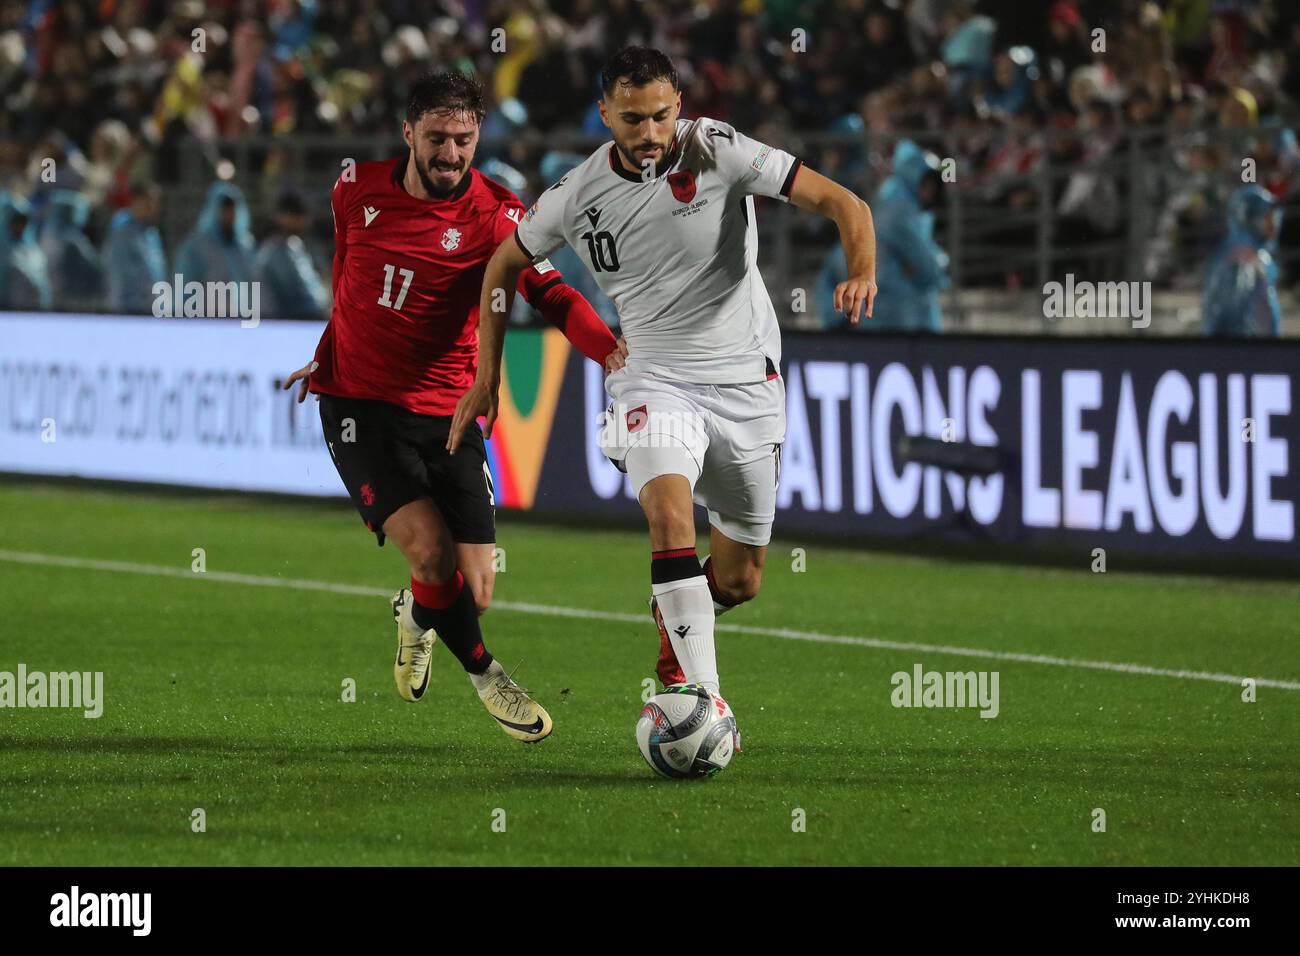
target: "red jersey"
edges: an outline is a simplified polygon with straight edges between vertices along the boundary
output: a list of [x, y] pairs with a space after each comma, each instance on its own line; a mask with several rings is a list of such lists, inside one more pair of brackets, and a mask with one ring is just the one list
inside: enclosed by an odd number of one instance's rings
[[[310, 375], [310, 390], [343, 397], [382, 400], [425, 415], [451, 415], [476, 374], [479, 303], [485, 266], [501, 241], [512, 233], [524, 213], [522, 204], [511, 191], [471, 168], [451, 196], [437, 201], [413, 197], [401, 186], [409, 157], [392, 160], [360, 163], [355, 168], [355, 181], [335, 183], [332, 199], [335, 233], [332, 316], [315, 352], [316, 370]], [[545, 262], [526, 268], [518, 289], [531, 301], [562, 278]]]

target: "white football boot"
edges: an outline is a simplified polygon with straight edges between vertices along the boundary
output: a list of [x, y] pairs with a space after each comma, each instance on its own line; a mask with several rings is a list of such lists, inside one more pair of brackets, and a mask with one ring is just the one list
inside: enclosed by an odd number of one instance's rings
[[480, 675], [473, 675], [472, 680], [480, 699], [489, 713], [508, 736], [526, 743], [539, 742], [552, 732], [552, 721], [547, 711], [514, 682], [497, 661], [493, 660], [487, 671]]
[[411, 702], [418, 702], [425, 693], [428, 683], [432, 650], [437, 638], [434, 629], [422, 630], [412, 617], [412, 609], [415, 602], [411, 591], [404, 588], [394, 595], [392, 606], [398, 633], [398, 644], [394, 667], [394, 678], [400, 697]]

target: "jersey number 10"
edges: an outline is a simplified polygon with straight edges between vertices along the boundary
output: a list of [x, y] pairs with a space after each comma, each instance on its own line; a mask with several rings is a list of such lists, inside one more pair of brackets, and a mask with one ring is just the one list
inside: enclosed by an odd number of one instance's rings
[[619, 264], [613, 236], [609, 231], [594, 232], [589, 231], [580, 236], [587, 241], [590, 260], [596, 272], [607, 271], [611, 272], [619, 270]]

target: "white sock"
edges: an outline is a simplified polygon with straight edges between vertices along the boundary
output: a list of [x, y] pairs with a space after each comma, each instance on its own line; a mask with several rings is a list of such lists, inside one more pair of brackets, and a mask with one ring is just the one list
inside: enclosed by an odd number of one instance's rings
[[688, 682], [701, 684], [716, 693], [719, 687], [714, 636], [714, 614], [712, 601], [706, 578], [702, 575], [670, 582], [652, 585], [652, 591], [656, 599], [674, 652]]
[[503, 670], [500, 664], [494, 659], [487, 669], [481, 674], [469, 673], [469, 678], [481, 698], [486, 694]]

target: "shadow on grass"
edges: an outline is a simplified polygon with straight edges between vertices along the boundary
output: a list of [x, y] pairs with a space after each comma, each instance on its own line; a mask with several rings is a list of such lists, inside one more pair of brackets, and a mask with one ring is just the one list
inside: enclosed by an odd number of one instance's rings
[[[385, 763], [399, 765], [402, 774], [459, 792], [545, 792], [563, 788], [639, 792], [654, 784], [655, 791], [685, 785], [694, 793], [699, 783], [678, 784], [658, 778], [618, 744], [565, 750], [561, 741], [532, 747], [510, 746], [508, 742], [459, 740], [322, 742], [256, 739], [236, 742], [214, 736], [64, 736], [0, 737], [0, 779], [8, 784], [40, 778], [51, 784], [72, 776], [86, 783], [88, 772], [100, 784], [119, 782], [165, 786], [238, 770], [240, 782], [251, 788], [270, 786], [276, 770], [309, 776], [335, 776], [340, 786], [365, 785], [368, 779], [393, 772]], [[1125, 745], [1056, 748], [1048, 752], [1032, 748], [984, 746], [975, 751], [960, 747], [856, 748], [842, 745], [754, 746], [712, 783], [725, 789], [848, 788], [884, 791], [941, 785], [959, 793], [1061, 785], [1066, 781], [1102, 790], [1135, 786], [1158, 791], [1184, 785], [1198, 791], [1264, 794], [1286, 792], [1296, 759], [1290, 747], [1264, 744], [1253, 751], [1205, 742], [1180, 746], [1169, 742], [1143, 753]], [[148, 759], [147, 772], [131, 773], [131, 764]]]
[[[428, 762], [429, 779], [440, 784], [459, 783], [483, 789], [536, 789], [561, 785], [595, 787], [637, 785], [655, 780], [648, 770], [633, 767], [620, 755], [608, 754], [609, 771], [592, 770], [576, 760], [591, 761], [590, 749], [579, 755], [562, 755], [563, 763], [556, 764], [552, 754], [544, 764], [536, 761], [537, 750], [461, 741], [322, 743], [314, 740], [297, 743], [261, 740], [242, 742], [203, 736], [137, 736], [0, 738], [0, 755], [35, 754], [42, 764], [19, 769], [0, 760], [0, 782], [24, 779], [36, 772], [71, 772], [84, 780], [85, 767], [78, 767], [79, 758], [122, 758], [125, 762], [145, 758], [153, 760], [148, 778], [122, 773], [121, 782], [162, 784], [190, 780], [207, 773], [226, 770], [228, 761], [240, 761], [245, 780], [283, 768], [337, 772], [338, 763], [349, 763], [356, 769], [343, 775], [355, 780], [365, 761]], [[44, 761], [60, 758], [56, 767]], [[201, 762], [188, 766], [187, 757]], [[96, 776], [98, 784], [112, 782]]]
[[330, 756], [363, 757], [425, 757], [452, 753], [464, 747], [446, 743], [415, 744], [406, 742], [345, 744], [295, 743], [268, 741], [233, 742], [227, 739], [203, 737], [145, 736], [94, 736], [70, 737], [0, 738], [0, 752], [20, 752], [91, 755], [95, 756], [110, 755], [134, 756], [195, 755], [237, 757], [252, 754], [262, 757], [279, 757], [299, 762], [313, 761]]

